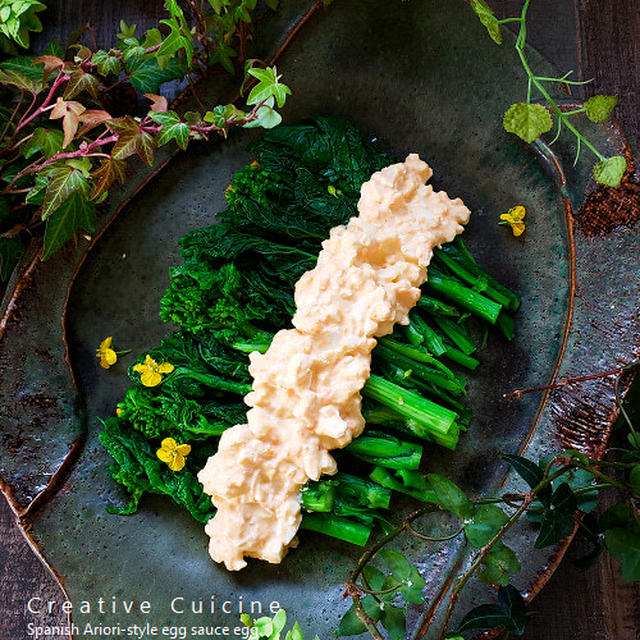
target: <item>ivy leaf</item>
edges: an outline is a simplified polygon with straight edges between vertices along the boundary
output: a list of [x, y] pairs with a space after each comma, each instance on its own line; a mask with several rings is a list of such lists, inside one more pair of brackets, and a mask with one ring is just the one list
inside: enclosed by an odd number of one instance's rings
[[43, 88], [44, 80], [44, 64], [34, 64], [35, 57], [31, 56], [18, 56], [0, 63], [0, 83], [12, 85], [29, 92], [38, 94]]
[[73, 140], [79, 126], [80, 120], [79, 116], [87, 109], [80, 103], [75, 101], [66, 101], [59, 96], [56, 103], [50, 114], [50, 119], [58, 119], [62, 118], [62, 124], [64, 133], [63, 144], [63, 148], [66, 148]]
[[62, 149], [63, 141], [63, 133], [57, 129], [46, 129], [42, 127], [38, 127], [33, 133], [31, 137], [23, 146], [23, 155], [26, 160], [38, 152], [42, 153], [45, 158], [50, 158]]
[[[354, 603], [352, 605], [342, 618], [334, 634], [336, 637], [355, 635], [365, 632], [366, 628], [362, 621], [357, 616]], [[363, 607], [369, 617], [376, 621], [380, 619], [381, 613], [380, 606], [371, 595], [366, 595], [361, 601]]]
[[444, 508], [464, 520], [471, 519], [474, 515], [474, 506], [461, 489], [450, 480], [443, 476], [436, 474], [429, 474], [427, 477], [432, 490], [435, 492], [439, 502]]
[[237, 57], [237, 53], [234, 48], [221, 39], [216, 41], [215, 49], [210, 53], [210, 65], [220, 64], [227, 72], [232, 73], [234, 72], [234, 66], [231, 58]]
[[117, 38], [123, 40], [129, 38], [134, 38], [137, 25], [133, 24], [129, 26], [121, 19], [119, 26], [121, 31], [117, 34]]
[[625, 581], [636, 581], [640, 580], [640, 530], [637, 526], [631, 529], [619, 528], [607, 530], [604, 538], [606, 546], [609, 552], [622, 566], [622, 576]]
[[151, 167], [153, 163], [154, 151], [156, 147], [155, 139], [149, 134], [140, 130], [140, 124], [131, 116], [128, 115], [121, 118], [109, 121], [106, 123], [110, 130], [119, 135], [118, 140], [116, 141], [112, 150], [112, 157], [118, 160], [122, 160], [136, 154]]
[[506, 545], [502, 541], [498, 541], [484, 558], [482, 570], [478, 574], [479, 579], [483, 582], [491, 584], [507, 585], [509, 581], [508, 574], [514, 574], [519, 572], [521, 567], [518, 559], [513, 550]]
[[93, 74], [85, 72], [80, 67], [72, 71], [69, 75], [69, 79], [65, 87], [63, 98], [69, 100], [86, 91], [93, 97], [97, 98], [100, 85], [99, 81]]
[[168, 102], [167, 97], [151, 93], [145, 93], [144, 96], [150, 100], [152, 104], [151, 105], [150, 110], [156, 113], [162, 113], [168, 111]]
[[47, 171], [48, 182], [46, 190], [41, 214], [42, 220], [46, 220], [55, 211], [59, 209], [66, 200], [70, 198], [72, 194], [86, 195], [88, 187], [87, 182], [82, 173], [82, 172], [66, 164], [53, 165]]
[[613, 156], [599, 162], [594, 166], [593, 175], [596, 181], [601, 184], [615, 188], [619, 187], [623, 176], [627, 168], [627, 164], [626, 159], [622, 156]]
[[88, 109], [80, 114], [79, 119], [83, 126], [79, 129], [78, 136], [81, 137], [95, 127], [112, 119], [112, 116], [106, 111], [102, 110]]
[[127, 61], [126, 68], [130, 82], [136, 89], [142, 93], [148, 93], [157, 94], [161, 85], [166, 82], [176, 79], [181, 79], [184, 75], [179, 63], [176, 59], [172, 59], [164, 69], [160, 68], [156, 60], [152, 58], [143, 60], [136, 58]]
[[47, 7], [37, 0], [14, 0], [2, 3], [0, 11], [0, 33], [6, 36], [24, 48], [29, 48], [30, 44], [30, 31], [37, 32], [42, 31], [42, 25], [36, 13], [45, 9]]
[[404, 608], [393, 606], [387, 603], [382, 611], [380, 618], [380, 622], [388, 633], [391, 640], [404, 640], [406, 629], [406, 613]]
[[495, 505], [488, 504], [479, 506], [474, 514], [473, 521], [465, 527], [465, 534], [470, 544], [477, 548], [481, 548], [499, 531], [500, 527], [508, 521], [508, 517], [501, 508]]
[[45, 194], [49, 181], [47, 177], [43, 175], [35, 175], [35, 183], [31, 190], [26, 194], [25, 201], [28, 204], [38, 205], [39, 206], [43, 204]]
[[268, 98], [264, 104], [258, 108], [256, 113], [257, 117], [255, 120], [250, 121], [243, 125], [243, 128], [250, 128], [261, 127], [267, 129], [269, 129], [274, 127], [281, 123], [282, 119], [281, 115], [273, 109], [274, 100], [273, 96]]
[[162, 126], [157, 138], [158, 145], [163, 145], [174, 139], [178, 146], [184, 151], [188, 145], [190, 131], [189, 126], [181, 121], [179, 116], [173, 111], [169, 111], [162, 113], [155, 113], [151, 112], [149, 115], [156, 123]]
[[[544, 473], [536, 463], [521, 456], [502, 454], [500, 457], [509, 464], [520, 477], [528, 484], [531, 489], [535, 488], [544, 478]], [[551, 487], [548, 486], [538, 492], [537, 496], [544, 505], [549, 505], [551, 498]]]
[[44, 238], [44, 249], [42, 257], [43, 261], [47, 260], [71, 238], [77, 230], [81, 229], [88, 233], [92, 233], [95, 229], [95, 205], [87, 200], [81, 194], [76, 192], [71, 195], [47, 220]]
[[601, 122], [609, 118], [617, 103], [617, 97], [613, 96], [597, 95], [588, 99], [584, 104], [586, 114], [589, 120], [596, 123]]
[[391, 585], [401, 583], [401, 585], [398, 590], [402, 594], [406, 601], [415, 604], [422, 604], [424, 601], [422, 590], [426, 583], [416, 567], [411, 564], [404, 555], [396, 551], [388, 549], [384, 549], [378, 553], [389, 569], [392, 575]]
[[24, 246], [19, 237], [2, 237], [0, 240], [0, 279], [6, 283], [19, 259], [24, 252]]
[[281, 76], [277, 74], [276, 66], [263, 69], [257, 68], [252, 68], [248, 70], [248, 74], [256, 78], [258, 82], [252, 89], [247, 99], [247, 105], [254, 105], [273, 96], [277, 104], [280, 109], [284, 104], [286, 99], [286, 95], [291, 93], [290, 88], [279, 82]]
[[55, 40], [51, 40], [46, 47], [43, 54], [48, 55], [53, 55], [58, 57], [62, 59], [65, 54], [65, 50], [63, 46], [59, 42]]
[[92, 54], [92, 62], [96, 65], [98, 73], [102, 76], [118, 75], [122, 69], [122, 62], [120, 57], [104, 50], [99, 50]]
[[514, 103], [506, 112], [503, 121], [504, 128], [507, 132], [515, 134], [527, 143], [531, 143], [542, 134], [551, 130], [553, 123], [551, 116], [546, 108], [539, 104]]
[[535, 542], [534, 547], [538, 549], [553, 545], [572, 533], [574, 526], [574, 516], [577, 509], [577, 501], [573, 492], [568, 483], [564, 482], [553, 492], [550, 503], [545, 509], [542, 514], [540, 530], [539, 534]]
[[502, 34], [498, 20], [491, 9], [484, 0], [470, 0], [470, 6], [479, 18], [480, 22], [484, 25], [493, 41], [498, 45], [502, 44]]
[[88, 178], [90, 174], [91, 166], [91, 159], [87, 157], [74, 157], [64, 160], [65, 164], [81, 172], [84, 178]]
[[98, 200], [110, 187], [117, 179], [121, 184], [125, 182], [126, 169], [126, 162], [113, 158], [103, 158], [98, 168], [94, 170], [92, 175], [96, 180], [96, 184], [90, 196], [90, 200]]
[[194, 52], [195, 51], [191, 33], [183, 12], [176, 0], [166, 0], [165, 7], [169, 10], [170, 18], [159, 21], [170, 28], [170, 34], [165, 38], [157, 52], [158, 56], [170, 56], [183, 48], [184, 50], [188, 65], [191, 66]]
[[34, 64], [38, 63], [42, 63], [44, 65], [43, 80], [44, 82], [52, 72], [56, 70], [64, 67], [64, 61], [59, 57], [55, 55], [47, 54], [43, 54], [43, 55], [36, 57], [33, 61]]

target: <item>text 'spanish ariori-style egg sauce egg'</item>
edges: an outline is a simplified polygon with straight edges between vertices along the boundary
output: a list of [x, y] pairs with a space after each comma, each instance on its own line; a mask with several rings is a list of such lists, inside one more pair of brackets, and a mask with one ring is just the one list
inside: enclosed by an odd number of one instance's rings
[[453, 240], [469, 219], [469, 211], [459, 198], [454, 200], [424, 183], [432, 174], [431, 168], [414, 153], [404, 161], [377, 172], [362, 187], [357, 216], [346, 225], [333, 228], [319, 255], [316, 267], [302, 276], [295, 288], [296, 313], [293, 318], [293, 329], [279, 331], [265, 354], [251, 353], [249, 370], [254, 379], [252, 392], [246, 396], [248, 424], [234, 426], [222, 435], [217, 452], [197, 475], [218, 510], [205, 529], [210, 538], [209, 552], [214, 561], [223, 562], [230, 571], [245, 567], [245, 555], [279, 563], [289, 548], [297, 545], [296, 533], [301, 522], [300, 489], [309, 481], [336, 472], [336, 463], [328, 451], [345, 446], [364, 429], [360, 392], [370, 374], [371, 352], [376, 344], [375, 338], [391, 333], [395, 323], [408, 324], [408, 311], [417, 303], [434, 247]]

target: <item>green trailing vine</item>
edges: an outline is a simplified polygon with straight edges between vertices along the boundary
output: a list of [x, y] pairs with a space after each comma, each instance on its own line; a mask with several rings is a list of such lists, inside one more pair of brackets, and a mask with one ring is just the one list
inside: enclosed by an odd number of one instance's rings
[[[568, 85], [580, 85], [588, 83], [569, 79], [572, 72], [568, 72], [561, 77], [549, 77], [537, 75], [531, 67], [526, 55], [527, 13], [532, 0], [524, 0], [520, 16], [502, 19], [498, 19], [484, 0], [470, 0], [471, 6], [495, 43], [499, 45], [503, 43], [501, 25], [512, 24], [519, 26], [514, 48], [527, 77], [526, 96], [525, 101], [512, 104], [504, 114], [503, 125], [505, 130], [516, 135], [526, 142], [530, 144], [553, 129], [555, 116], [557, 132], [550, 144], [557, 141], [563, 129], [567, 129], [576, 139], [576, 164], [585, 146], [597, 159], [593, 169], [593, 177], [599, 184], [618, 188], [628, 164], [623, 156], [606, 157], [581, 133], [571, 119], [578, 114], [584, 114], [591, 121], [597, 123], [609, 118], [617, 102], [617, 98], [613, 96], [597, 95], [586, 101], [583, 107], [569, 111], [564, 111], [551, 96], [549, 87], [556, 83]], [[542, 99], [543, 103], [533, 101], [536, 97]]]

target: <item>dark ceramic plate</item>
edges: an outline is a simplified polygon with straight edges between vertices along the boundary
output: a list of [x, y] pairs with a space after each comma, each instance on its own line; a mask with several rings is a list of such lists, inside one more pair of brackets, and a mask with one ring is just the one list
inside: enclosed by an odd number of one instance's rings
[[[552, 149], [526, 147], [500, 129], [504, 106], [521, 98], [525, 83], [510, 46], [496, 47], [462, 1], [406, 3], [365, 0], [337, 4], [317, 12], [301, 27], [305, 9], [290, 2], [259, 27], [260, 58], [278, 57], [278, 68], [295, 91], [283, 114], [290, 123], [312, 114], [345, 115], [397, 156], [416, 151], [434, 166], [436, 186], [464, 199], [474, 214], [464, 237], [482, 264], [523, 296], [514, 343], [492, 337], [478, 373], [472, 376], [469, 398], [476, 419], [455, 454], [432, 449], [428, 469], [447, 473], [476, 495], [492, 494], [509, 481], [496, 453], [526, 451], [535, 457], [570, 445], [601, 456], [615, 413], [611, 384], [600, 381], [508, 402], [501, 395], [513, 389], [544, 384], [556, 378], [602, 370], [632, 357], [635, 303], [624, 291], [637, 291], [639, 275], [634, 263], [640, 249], [638, 235], [623, 227], [603, 236], [587, 236], [572, 217], [588, 183], [590, 158], [571, 168], [571, 142], [563, 139]], [[97, 416], [111, 415], [127, 384], [124, 363], [106, 373], [98, 367], [94, 349], [105, 336], [113, 335], [118, 345], [141, 353], [169, 331], [156, 315], [170, 265], [178, 262], [177, 239], [190, 229], [212, 223], [232, 174], [249, 159], [245, 146], [254, 133], [245, 132], [224, 143], [190, 148], [189, 153], [161, 158], [151, 174], [137, 168], [126, 191], [114, 192], [102, 234], [41, 264], [35, 247], [13, 280], [4, 302], [0, 356], [1, 425], [0, 467], [6, 493], [72, 601], [119, 598], [151, 601], [153, 616], [74, 614], [74, 622], [170, 622], [169, 603], [176, 596], [207, 603], [214, 593], [219, 604], [214, 615], [173, 615], [173, 623], [191, 625], [214, 621], [235, 627], [238, 615], [221, 612], [222, 600], [278, 602], [307, 630], [328, 638], [348, 604], [341, 598], [343, 583], [360, 550], [316, 535], [303, 532], [300, 546], [277, 567], [253, 561], [243, 573], [230, 574], [208, 560], [204, 530], [167, 499], [145, 498], [138, 514], [125, 518], [106, 514], [105, 502], [120, 497], [108, 474], [109, 458], [99, 444]], [[455, 541], [429, 552], [415, 539], [399, 542], [427, 578], [426, 597], [430, 604], [457, 566], [468, 562], [468, 552]], [[509, 536], [524, 568], [514, 581], [528, 596], [539, 590], [566, 548], [532, 552], [535, 530], [524, 524]], [[514, 204], [526, 205], [528, 227], [525, 237], [515, 240], [496, 218]], [[614, 126], [582, 124], [599, 148], [618, 154], [624, 144]], [[407, 637], [419, 637], [430, 612], [413, 607]], [[459, 605], [462, 613], [486, 595], [484, 586], [472, 582]], [[207, 80], [200, 87], [205, 103], [219, 98], [226, 88]], [[537, 69], [552, 71], [544, 60], [533, 51], [528, 52]], [[570, 167], [566, 181], [561, 167]], [[618, 275], [627, 266], [625, 282]]]

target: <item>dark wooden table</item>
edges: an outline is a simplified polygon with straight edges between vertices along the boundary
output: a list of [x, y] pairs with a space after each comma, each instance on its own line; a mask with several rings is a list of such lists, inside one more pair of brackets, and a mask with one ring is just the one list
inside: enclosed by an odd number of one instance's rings
[[[563, 71], [573, 69], [580, 79], [594, 78], [593, 83], [576, 91], [577, 97], [587, 97], [595, 93], [609, 93], [620, 97], [616, 115], [637, 151], [640, 140], [640, 0], [533, 0], [531, 4], [528, 40]], [[575, 568], [571, 561], [584, 553], [583, 543], [578, 539], [573, 544], [563, 562], [532, 606], [534, 614], [524, 636], [525, 640], [637, 640], [640, 636], [640, 586], [622, 582], [617, 562], [604, 555], [595, 566], [586, 571]], [[50, 595], [59, 599], [56, 583], [46, 573], [16, 525], [14, 514], [0, 497], [0, 640], [23, 640], [25, 599], [32, 594]], [[121, 20], [146, 28], [165, 15], [161, 0], [57, 0], [48, 2], [50, 8], [45, 15], [45, 34], [47, 39], [57, 37], [63, 40], [74, 29], [91, 19], [95, 23], [99, 46], [109, 46]], [[506, 15], [517, 15], [523, 0], [498, 0], [489, 2]]]

